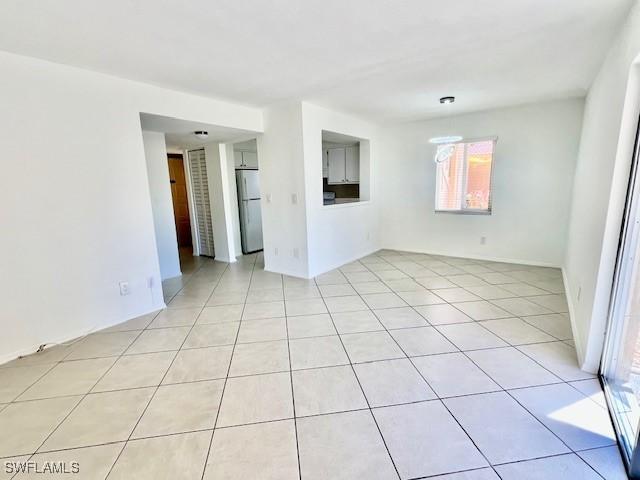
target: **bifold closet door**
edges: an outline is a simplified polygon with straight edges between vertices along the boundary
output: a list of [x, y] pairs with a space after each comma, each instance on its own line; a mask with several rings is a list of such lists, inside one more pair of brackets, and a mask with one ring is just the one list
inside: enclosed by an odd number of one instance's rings
[[197, 227], [199, 251], [201, 255], [214, 257], [214, 251], [213, 230], [211, 218], [211, 207], [208, 186], [208, 180], [205, 157], [205, 150], [197, 150], [189, 151], [189, 163], [194, 207]]

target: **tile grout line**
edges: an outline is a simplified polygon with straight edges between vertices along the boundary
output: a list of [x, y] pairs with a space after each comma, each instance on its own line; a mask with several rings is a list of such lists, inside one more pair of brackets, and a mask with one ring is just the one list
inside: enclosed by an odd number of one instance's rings
[[[530, 415], [546, 429], [554, 435], [564, 445], [568, 448], [571, 453], [575, 454], [575, 451], [568, 446], [565, 442], [552, 431], [542, 422], [534, 415], [527, 409], [523, 406], [506, 390], [497, 382], [495, 383], [500, 387], [503, 392], [507, 393], [507, 395], [515, 401]], [[484, 454], [477, 446], [471, 437], [462, 426], [459, 422], [457, 418], [451, 413], [448, 407], [444, 403], [438, 394], [436, 392], [436, 395], [441, 404], [443, 405], [467, 435], [470, 440], [485, 459], [489, 465], [493, 468], [492, 464], [488, 460]], [[430, 385], [419, 370], [417, 368], [411, 359], [413, 357], [409, 357], [404, 350], [399, 344], [384, 324], [385, 323], [380, 322], [389, 336], [393, 339], [396, 344], [400, 349], [406, 356], [423, 379], [429, 387]], [[471, 358], [466, 355], [465, 351], [461, 349], [454, 344], [454, 345], [459, 351], [461, 353], [473, 363], [486, 375], [493, 380], [491, 376], [477, 365]], [[499, 338], [507, 343], [507, 347], [516, 348], [512, 344], [508, 342], [492, 332], [488, 329], [482, 325], [481, 325], [485, 330]], [[361, 297], [361, 301], [362, 301], [369, 306], [367, 302]], [[375, 316], [375, 311], [369, 309]], [[447, 303], [455, 308], [455, 305], [451, 305], [448, 301]], [[561, 379], [559, 379], [563, 381], [560, 383], [568, 383]], [[548, 372], [557, 377], [553, 372]], [[349, 281], [349, 284], [352, 285], [349, 280], [347, 276], [347, 281]], [[539, 365], [543, 368], [548, 371], [548, 370], [541, 365]], [[397, 292], [393, 292], [396, 296], [397, 296]], [[555, 343], [553, 342], [544, 342], [547, 343]], [[431, 386], [431, 390], [435, 392]], [[479, 322], [474, 320], [477, 324]], [[440, 331], [437, 328], [436, 331]], [[520, 283], [525, 283], [524, 281]], [[520, 296], [516, 298], [521, 298]], [[426, 321], [430, 324], [430, 322]], [[592, 468], [594, 471], [596, 470]], [[580, 458], [582, 457], [577, 456]], [[422, 319], [423, 318], [421, 314]], [[585, 463], [583, 459], [584, 464]], [[492, 302], [487, 302], [490, 303]], [[418, 313], [420, 312], [415, 312]], [[471, 322], [466, 322], [469, 323]], [[445, 337], [446, 339], [446, 334]], [[537, 363], [539, 362], [534, 362]], [[355, 370], [354, 373], [355, 375]]]
[[[124, 443], [123, 447], [111, 465], [111, 466], [105, 477], [105, 479], [110, 476], [115, 466], [121, 457], [124, 451], [131, 440], [131, 438], [144, 415], [155, 397], [156, 394], [162, 385], [162, 382], [173, 365], [182, 347], [193, 330], [197, 322], [197, 319], [205, 307], [202, 307], [194, 322], [182, 341], [181, 345], [175, 353], [169, 365], [149, 399]], [[205, 262], [203, 262], [190, 276], [183, 287], [175, 294], [173, 298], [191, 281], [196, 273], [201, 270]], [[228, 267], [227, 265], [218, 279], [216, 285]], [[152, 330], [148, 328], [151, 324], [150, 322], [143, 331]], [[168, 305], [167, 308], [161, 311], [168, 311]], [[132, 343], [129, 347], [134, 344]], [[158, 313], [156, 317], [160, 314]]]
[[[414, 370], [418, 373], [425, 383], [428, 388], [435, 394], [439, 403], [448, 411], [450, 415], [459, 426], [476, 449], [493, 471], [497, 474], [488, 459], [476, 444], [474, 440], [462, 426], [456, 417], [449, 410], [437, 393], [415, 365], [409, 356], [396, 339], [389, 331], [382, 321], [379, 320], [387, 334], [393, 341], [399, 349], [403, 352], [405, 356], [411, 364]], [[459, 347], [451, 342], [453, 346], [459, 350]], [[354, 372], [354, 374], [358, 375]]]
[[[29, 455], [28, 461], [31, 461], [35, 455], [39, 454], [39, 451], [49, 439], [76, 410], [83, 401], [90, 393], [93, 388], [110, 372], [122, 355], [122, 352], [113, 362], [109, 368], [100, 376], [89, 390], [84, 394], [78, 395], [81, 397], [78, 401], [55, 427], [44, 439], [36, 449], [34, 452]], [[144, 330], [141, 330], [127, 347], [124, 348], [123, 352], [140, 337]], [[127, 442], [123, 442], [122, 448], [119, 453], [121, 453]], [[16, 474], [10, 478], [14, 478], [18, 475]], [[63, 362], [61, 360], [58, 364]], [[70, 355], [73, 352], [69, 352]], [[73, 398], [73, 395], [69, 396]], [[156, 317], [158, 313], [156, 312]]]
[[[399, 480], [402, 478], [397, 467], [380, 427], [372, 409], [366, 394], [358, 377], [349, 354], [343, 342], [341, 335], [338, 333], [338, 337], [349, 363], [349, 365], [367, 405], [369, 413], [377, 429], [386, 451]], [[321, 297], [324, 305], [332, 322], [334, 329], [338, 332], [337, 328], [332, 315], [325, 301], [324, 297]], [[317, 287], [317, 283], [314, 278]], [[361, 301], [363, 301], [361, 297]]]
[[[574, 453], [579, 456], [581, 453], [612, 448], [616, 448], [616, 445], [609, 445], [586, 448], [574, 451], [537, 457], [528, 459], [497, 463], [493, 465], [502, 465], [514, 463], [526, 462], [530, 460], [540, 459], [557, 456], [570, 455]], [[103, 446], [127, 442], [123, 440], [115, 440], [106, 442], [89, 444], [78, 447], [73, 446], [64, 448], [45, 450], [37, 453], [37, 455]], [[133, 440], [139, 440], [159, 438], [174, 436], [191, 433], [206, 432], [213, 432], [213, 428], [202, 428], [200, 429], [189, 430], [138, 437]], [[216, 430], [223, 430], [246, 426], [259, 425], [269, 423], [276, 423], [294, 419], [294, 416], [273, 420], [264, 420], [220, 427], [216, 427]], [[435, 402], [449, 398], [461, 398], [459, 397], [447, 397], [441, 399], [437, 398], [372, 407], [371, 410], [386, 409], [384, 408], [424, 403]], [[312, 418], [343, 413], [362, 412], [369, 411], [368, 407], [351, 409], [334, 412], [306, 415], [298, 417], [303, 419], [308, 418]], [[3, 456], [0, 460], [5, 460], [15, 457], [15, 455]], [[467, 470], [475, 470], [488, 467], [471, 468]], [[478, 394], [463, 395], [462, 397], [470, 397]], [[500, 391], [493, 391], [485, 393], [500, 393]]]
[[298, 480], [302, 478], [299, 441], [298, 433], [294, 386], [293, 381], [293, 371], [291, 359], [291, 354], [289, 336], [289, 322], [286, 307], [285, 293], [284, 282], [284, 278], [282, 278], [282, 288], [283, 302], [285, 315], [286, 339], [289, 368], [288, 374], [289, 372], [293, 410], [293, 417], [296, 446], [296, 450], [298, 469]]
[[[136, 336], [132, 341], [114, 361], [108, 369], [100, 376], [89, 390], [84, 394], [77, 395], [77, 396], [81, 397], [78, 401], [62, 419], [56, 425], [33, 452], [28, 455], [27, 461], [31, 461], [35, 456], [40, 453], [39, 451], [46, 442], [71, 415], [75, 411], [85, 398], [89, 395], [91, 391], [111, 370], [129, 346], [135, 342], [140, 336], [144, 330], [140, 330]], [[73, 351], [73, 349], [60, 360], [55, 363], [47, 372], [47, 374], [64, 361]], [[155, 312], [154, 315], [149, 322], [149, 325], [161, 310]], [[13, 479], [18, 475], [18, 471], [10, 478]], [[124, 442], [121, 451], [125, 448], [126, 442]], [[25, 389], [20, 395], [24, 394], [26, 391]], [[15, 398], [12, 403], [21, 403], [19, 402], [15, 402]], [[38, 381], [44, 377], [44, 375], [38, 379]], [[37, 383], [36, 381], [29, 388]], [[68, 395], [72, 397], [76, 395]], [[59, 397], [51, 397], [54, 398], [61, 398]]]
[[[296, 419], [297, 418], [295, 414], [295, 401], [293, 389], [293, 381], [292, 379], [294, 370], [292, 369], [291, 362], [291, 355], [290, 348], [288, 352], [289, 354], [289, 370], [292, 388], [292, 394], [294, 405], [294, 423]], [[377, 277], [380, 278], [381, 282], [391, 289], [392, 291], [386, 293], [390, 293], [400, 298], [403, 298], [401, 297], [400, 297], [399, 293], [404, 293], [394, 290], [393, 288], [389, 287], [385, 280], [383, 280], [378, 276], [376, 272], [368, 269], [365, 264], [362, 264], [364, 268], [368, 271], [372, 273]], [[366, 395], [363, 390], [358, 377], [355, 371], [353, 362], [351, 362], [350, 358], [347, 351], [347, 358], [349, 359], [349, 363], [360, 386], [360, 388], [368, 404], [368, 400]], [[289, 344], [290, 340], [289, 335], [288, 325], [289, 317], [290, 316], [286, 315], [286, 310], [285, 312], [285, 323], [287, 332], [287, 336], [286, 340], [289, 346]], [[225, 379], [225, 386], [228, 379], [229, 378], [236, 378], [234, 377], [230, 377], [229, 374], [230, 369], [232, 361], [233, 361], [233, 353], [229, 361], [229, 366], [227, 370], [227, 375]], [[522, 353], [529, 358], [527, 354], [521, 351], [517, 348], [518, 346], [505, 341], [507, 344], [506, 346], [501, 348], [510, 348], [508, 347], [514, 348]], [[575, 387], [568, 382], [570, 381], [561, 380], [561, 382], [555, 383], [552, 384], [566, 383], [568, 384], [574, 389], [587, 398], [589, 398]], [[382, 326], [384, 330], [394, 341], [397, 345], [397, 342], [391, 333], [384, 324], [381, 323]], [[564, 341], [560, 339], [557, 339], [557, 341], [538, 342], [532, 343], [534, 344], [547, 343], [564, 343]], [[116, 357], [116, 359], [109, 369], [105, 373], [105, 374], [117, 363], [118, 359], [125, 355], [124, 352], [123, 353]], [[492, 332], [486, 327], [483, 326], [485, 325], [481, 325], [482, 327], [493, 335], [504, 340], [501, 336]], [[347, 281], [348, 285], [350, 285], [353, 289], [353, 284], [345, 274], [344, 276], [344, 272], [341, 272], [343, 276]], [[384, 262], [389, 264], [392, 267], [404, 273], [406, 273], [399, 268], [397, 267], [393, 264], [383, 259]], [[257, 256], [254, 260], [253, 267], [251, 273], [252, 277], [255, 270], [257, 262]], [[334, 323], [332, 313], [328, 312], [329, 318], [330, 318], [335, 330], [335, 321]], [[183, 350], [182, 346], [181, 346], [174, 356], [171, 365], [175, 360], [176, 356], [179, 352]], [[215, 292], [215, 287], [214, 287], [207, 300], [207, 304], [211, 297]], [[245, 295], [245, 299], [243, 307], [243, 311], [247, 304], [248, 295]], [[538, 363], [535, 359], [531, 358], [531, 360], [540, 365], [542, 369], [548, 370], [544, 366]], [[192, 274], [187, 282], [185, 282], [185, 286], [190, 282], [192, 281], [194, 274]], [[356, 289], [356, 295], [360, 296], [361, 301], [365, 301], [364, 300], [362, 296], [364, 294], [360, 294]], [[192, 307], [195, 308], [200, 308], [200, 312], [202, 312], [204, 308], [207, 308], [206, 302], [205, 305], [200, 307]], [[342, 344], [342, 340], [341, 335], [336, 328], [336, 333]], [[400, 346], [400, 350], [404, 352], [406, 357], [406, 359], [407, 357], [411, 362], [413, 366], [413, 361], [411, 361], [411, 358], [413, 357], [408, 357], [402, 348]], [[483, 301], [493, 305], [493, 302], [490, 301], [486, 299], [481, 298], [481, 301]], [[150, 326], [152, 322], [151, 320], [148, 325], [142, 330], [145, 331], [148, 329], [150, 330], [154, 330], [149, 328], [149, 324]], [[219, 276], [217, 280], [217, 284], [219, 284], [221, 280], [224, 273], [223, 271], [223, 274]], [[53, 364], [52, 370], [57, 365], [63, 362], [63, 360], [57, 362]], [[320, 299], [321, 298], [326, 308], [325, 296], [321, 295]], [[400, 330], [412, 328], [419, 328], [417, 327], [404, 327], [406, 328], [394, 329], [392, 330]], [[529, 324], [530, 325], [535, 328], [548, 334], [548, 333], [534, 325]], [[83, 396], [83, 398], [90, 394], [97, 393], [99, 392], [92, 392], [90, 391]], [[239, 335], [240, 325], [236, 334], [236, 342], [237, 344], [237, 339]], [[592, 449], [608, 448], [608, 446], [603, 446], [601, 447], [593, 447]], [[432, 328], [434, 328], [433, 324], [431, 324], [427, 319], [427, 325], [425, 325], [425, 327], [431, 325]], [[459, 352], [463, 353], [468, 359], [468, 357], [465, 352], [466, 351], [462, 351], [456, 346], [457, 347]], [[515, 296], [509, 298], [525, 298], [526, 300], [526, 297], [522, 296]], [[132, 344], [135, 343], [141, 332], [139, 332], [139, 333], [133, 341]], [[286, 309], [286, 295], [282, 295], [285, 299], [283, 302]], [[78, 404], [82, 402], [82, 398], [72, 410], [72, 411], [76, 409], [78, 405]], [[299, 470], [300, 472], [299, 452], [298, 450], [298, 464]], [[431, 292], [431, 290], [425, 288], [425, 290], [437, 296], [435, 293]], [[518, 283], [526, 284], [527, 283], [519, 279]], [[414, 310], [415, 310], [414, 305], [406, 305]], [[196, 383], [194, 382], [178, 382], [175, 384], [186, 383]], [[181, 290], [180, 290], [171, 298], [174, 298], [178, 295]], [[532, 416], [537, 419], [537, 417], [527, 410], [525, 409]], [[190, 331], [192, 330], [194, 326], [197, 322], [197, 320], [192, 325]], [[284, 294], [285, 287], [283, 282], [282, 286], [283, 292]], [[559, 295], [556, 293], [550, 292], [549, 295]], [[541, 385], [534, 385], [536, 386], [526, 387], [521, 387], [524, 388], [529, 388], [539, 386]], [[218, 411], [216, 415], [216, 424], [217, 422], [217, 418], [219, 414], [219, 408]], [[210, 442], [210, 447], [211, 449], [211, 444], [213, 437], [214, 432], [212, 432], [212, 438]], [[571, 449], [569, 450], [574, 454], [578, 452]], [[410, 279], [415, 281], [415, 278], [409, 276], [407, 279], [411, 278]], [[50, 371], [49, 369], [48, 371], [43, 374], [43, 376], [47, 375]], [[369, 405], [369, 409], [372, 414], [373, 414], [373, 410]], [[49, 436], [55, 432], [59, 426], [54, 429], [54, 430]], [[368, 304], [367, 305], [369, 308], [368, 307], [367, 311], [372, 311]], [[438, 273], [438, 277], [443, 278], [444, 278], [444, 275], [439, 275]], [[474, 323], [479, 323], [482, 321], [479, 321], [473, 320]], [[244, 342], [247, 343], [263, 343], [261, 342]], [[156, 387], [156, 391], [162, 385], [161, 384]], [[438, 398], [441, 402], [442, 404], [442, 397], [437, 396], [439, 397]], [[223, 427], [216, 427], [214, 424], [214, 430], [217, 428], [225, 428]], [[506, 275], [506, 273], [502, 272], [496, 271], [496, 273], [502, 273]], [[499, 285], [495, 285], [489, 284], [490, 286], [494, 286], [499, 287]], [[342, 346], [346, 353], [346, 350], [343, 343]], [[208, 347], [196, 347], [199, 348], [212, 348], [207, 346]], [[146, 353], [142, 353], [139, 355], [143, 355], [150, 352], [144, 352]], [[558, 314], [558, 312], [550, 312], [553, 314]], [[33, 383], [37, 383], [41, 377], [38, 379]], [[296, 429], [296, 442], [297, 440], [297, 427]], [[300, 337], [303, 338], [315, 338], [313, 337]], [[144, 412], [138, 420], [139, 423], [140, 419], [144, 414]], [[67, 417], [61, 421], [64, 422], [68, 417], [67, 415]], [[423, 318], [424, 318], [418, 311], [417, 313]], [[502, 391], [508, 392], [506, 389], [502, 389]], [[327, 335], [323, 335], [321, 336], [315, 336], [318, 337], [323, 337]], [[96, 357], [99, 358], [110, 358], [108, 357]], [[207, 379], [205, 380], [201, 380], [204, 381], [208, 381], [212, 379]], [[148, 388], [146, 387], [134, 387], [137, 388]], [[176, 434], [185, 433], [183, 432], [177, 432], [179, 433], [174, 433]], [[281, 276], [281, 281], [283, 280], [284, 276]], [[465, 288], [460, 286], [461, 289], [466, 290]], [[174, 309], [178, 309], [181, 307], [174, 307]], [[520, 319], [524, 321], [528, 324], [525, 319]], [[14, 401], [10, 402], [11, 403], [19, 403]], [[452, 265], [456, 268], [458, 268], [458, 266], [454, 265]], [[316, 288], [318, 288], [318, 285], [316, 281]], [[450, 303], [445, 301], [445, 303], [451, 305]], [[221, 394], [221, 401], [222, 403], [222, 398], [223, 394]], [[152, 397], [150, 401], [148, 402], [150, 403], [153, 398], [153, 394]], [[242, 318], [241, 318], [239, 323], [243, 321]], [[86, 446], [81, 446], [83, 447], [76, 447], [79, 448], [83, 448]], [[378, 360], [372, 360], [372, 362], [376, 361], [380, 361]], [[393, 459], [390, 454], [390, 456], [393, 463]], [[203, 267], [201, 265], [198, 270]], [[521, 318], [519, 317], [515, 316], [514, 318]], [[165, 371], [165, 377], [168, 371], [168, 369], [166, 373]], [[46, 441], [49, 437], [48, 436], [45, 440], [46, 443]], [[228, 265], [225, 269], [225, 272], [228, 267]], [[166, 327], [169, 328], [174, 328], [173, 326], [171, 327]], [[117, 462], [117, 458], [114, 463], [114, 464]], [[187, 306], [186, 306], [185, 308], [191, 308]], [[70, 352], [67, 356], [72, 354]], [[486, 375], [486, 371], [485, 373], [481, 368], [481, 372], [482, 370]], [[98, 382], [100, 381], [102, 377], [98, 380]], [[379, 429], [378, 427], [378, 429], [381, 435], [382, 435]], [[206, 461], [205, 463], [205, 470], [206, 468]], [[188, 334], [186, 338], [185, 336], [185, 341], [188, 336]], [[87, 360], [85, 359], [78, 359], [81, 360]], [[492, 377], [488, 375], [489, 379], [490, 378]], [[426, 379], [425, 378], [425, 382], [429, 385], [426, 381]], [[95, 385], [91, 388], [94, 389]], [[166, 434], [169, 435], [175, 435], [173, 434]], [[469, 275], [474, 275], [470, 273], [469, 273]], [[552, 281], [551, 277], [549, 281]], [[375, 316], [375, 311], [373, 311], [373, 312]], [[207, 431], [209, 429], [207, 429], [203, 431]], [[382, 330], [376, 330], [379, 331], [384, 331]], [[68, 360], [71, 361], [76, 361], [74, 360]], [[365, 363], [370, 363], [368, 362], [362, 362]], [[124, 390], [129, 390], [127, 389], [121, 389]], [[57, 397], [51, 397], [54, 398], [59, 398]], [[32, 401], [30, 400], [24, 400], [27, 401]], [[158, 435], [161, 436], [166, 436], [164, 435]], [[117, 442], [111, 442], [114, 443], [119, 443]], [[126, 351], [128, 349], [125, 349], [125, 353]], [[170, 364], [169, 368], [169, 370], [171, 366]], [[509, 397], [513, 398], [511, 395]], [[517, 402], [518, 401], [514, 399], [514, 401], [516, 401]], [[126, 445], [126, 440], [125, 442], [125, 447]], [[35, 452], [32, 456], [36, 454]], [[359, 333], [363, 333], [361, 332], [356, 332]], [[540, 457], [543, 458], [547, 458], [545, 457]], [[355, 273], [357, 272], [353, 272], [351, 273]], [[257, 290], [261, 290], [263, 289], [259, 289]], [[259, 302], [257, 303], [261, 303], [263, 302]], [[466, 323], [470, 323], [472, 322], [468, 322]], [[101, 332], [97, 332], [95, 333], [99, 333]], [[183, 344], [184, 346], [184, 342], [183, 340]], [[235, 345], [234, 343], [234, 347], [235, 349]], [[318, 368], [322, 368], [324, 367], [320, 367]], [[325, 368], [329, 368], [331, 367], [327, 367]], [[30, 386], [26, 388], [30, 388]], [[154, 394], [155, 396], [155, 392], [154, 390]], [[449, 398], [451, 397], [447, 397], [445, 398]], [[35, 399], [33, 400], [37, 400], [39, 399]], [[148, 406], [149, 404], [147, 404], [147, 408]], [[374, 416], [374, 420], [375, 422], [375, 418]], [[384, 443], [384, 439], [383, 437], [383, 441]], [[386, 444], [385, 442], [385, 446], [386, 448]], [[564, 455], [566, 454], [562, 454], [560, 455]], [[510, 462], [508, 463], [512, 463], [514, 462]], [[204, 472], [203, 470], [203, 474], [204, 476]], [[294, 317], [296, 316], [291, 316]], [[414, 367], [415, 369], [415, 364]], [[305, 370], [307, 369], [302, 369]], [[517, 389], [512, 389], [515, 390]], [[146, 407], [145, 410], [146, 412]], [[337, 413], [339, 412], [334, 412]], [[135, 426], [134, 429], [135, 431]], [[119, 458], [120, 454], [118, 457]], [[113, 469], [113, 464], [112, 467]], [[420, 477], [423, 478], [425, 477]]]
[[[201, 480], [204, 480], [210, 456], [217, 425], [222, 408], [227, 384], [229, 379], [229, 375], [233, 361], [236, 346], [242, 324], [244, 313], [246, 306], [246, 296], [240, 316], [240, 319], [234, 342], [229, 359], [229, 364], [227, 368], [227, 373], [223, 383], [223, 386], [214, 422], [212, 433], [205, 458], [204, 465], [201, 476]], [[256, 255], [254, 259], [249, 280], [249, 290], [251, 285], [251, 284], [258, 259], [258, 255]]]
[[[577, 455], [576, 451], [572, 448], [557, 434], [520, 402], [513, 396], [509, 390], [505, 389], [472, 359], [463, 351], [462, 353], [479, 369], [486, 375], [494, 381], [497, 385], [501, 387], [503, 393], [507, 395], [525, 411], [540, 425], [560, 441], [569, 451], [561, 454], [549, 455], [554, 456], [561, 455], [570, 453], [578, 456], [584, 463], [588, 465], [582, 458]], [[530, 388], [534, 388], [546, 385], [534, 385], [536, 386], [524, 387], [519, 389]], [[561, 383], [552, 384], [554, 385], [564, 384], [568, 383], [564, 381]], [[515, 462], [527, 461], [532, 459], [527, 459], [525, 460], [519, 460]], [[546, 458], [550, 456], [538, 457], [541, 458]], [[506, 463], [516, 463], [514, 462], [503, 462]], [[491, 392], [495, 394], [499, 392]], [[601, 475], [597, 472], [598, 475]]]
[[[598, 476], [603, 476], [598, 472], [590, 465], [586, 462], [579, 456], [575, 450], [571, 448], [568, 444], [566, 444], [562, 438], [561, 438], [554, 432], [535, 415], [528, 409], [523, 405], [512, 395], [510, 391], [501, 386], [498, 382], [475, 362], [472, 358], [468, 356], [465, 350], [460, 350], [462, 354], [487, 376], [489, 378], [493, 380], [502, 390], [505, 393], [513, 400], [541, 425], [548, 431], [558, 439], [569, 451], [569, 453], [574, 455], [578, 457], [585, 464], [589, 466]], [[556, 383], [553, 385], [562, 384], [566, 384], [573, 388], [580, 393], [582, 393], [563, 379], [562, 379], [547, 369], [542, 365], [538, 363], [535, 359], [532, 358], [530, 359], [557, 378], [558, 378], [563, 381], [560, 383]], [[531, 358], [524, 352], [523, 352], [515, 346], [503, 339], [501, 340], [505, 341], [510, 347], [515, 348], [529, 358]], [[456, 420], [459, 423], [457, 419], [449, 410], [445, 403], [444, 407], [445, 406], [449, 412]], [[542, 385], [534, 385], [536, 386], [524, 387], [521, 388], [535, 388], [539, 386], [544, 386]], [[414, 368], [416, 368], [422, 377], [422, 373], [421, 373], [414, 364]], [[413, 364], [413, 362], [410, 357], [408, 357], [412, 364]], [[583, 394], [584, 397], [588, 399], [590, 398]], [[490, 330], [486, 329], [487, 328], [483, 326], [485, 329], [491, 333]], [[545, 343], [556, 343], [554, 342], [542, 342]], [[542, 458], [547, 458], [548, 456], [544, 457], [539, 457]], [[465, 429], [460, 425], [463, 430]], [[518, 298], [523, 298], [521, 297], [515, 297]], [[510, 463], [515, 463], [513, 462], [507, 462]], [[494, 303], [490, 302], [488, 302], [492, 304]], [[495, 334], [493, 334], [497, 336], [499, 335]], [[523, 283], [527, 283], [525, 282], [520, 282]], [[471, 437], [467, 434], [468, 435], [470, 439]], [[598, 447], [601, 448], [605, 448], [603, 447]], [[491, 462], [488, 463], [491, 465]], [[400, 345], [398, 345], [401, 349]], [[439, 396], [437, 393], [435, 394]], [[498, 472], [495, 473], [498, 474]], [[492, 392], [495, 393], [497, 392]], [[466, 434], [466, 429], [465, 432]], [[475, 446], [475, 441], [474, 444]], [[522, 460], [525, 461], [527, 460]]]

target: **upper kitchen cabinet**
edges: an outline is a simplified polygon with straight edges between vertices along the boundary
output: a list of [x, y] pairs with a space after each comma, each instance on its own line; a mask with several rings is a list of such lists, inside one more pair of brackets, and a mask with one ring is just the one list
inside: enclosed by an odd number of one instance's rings
[[243, 166], [247, 168], [258, 168], [258, 163], [257, 152], [251, 151], [244, 151], [242, 152], [243, 156]]
[[234, 145], [234, 151], [235, 169], [257, 169], [258, 167], [257, 147], [256, 140], [251, 140], [246, 142], [242, 142]]
[[339, 133], [322, 130], [322, 168], [323, 204], [328, 205], [359, 202], [368, 199], [369, 185], [369, 140]]
[[328, 149], [323, 148], [322, 155], [322, 174], [323, 178], [327, 178], [328, 176]]
[[360, 173], [359, 145], [352, 145], [350, 146], [331, 146], [326, 148], [327, 166], [326, 178], [328, 179], [328, 184], [354, 184], [359, 183]]
[[346, 183], [346, 157], [344, 148], [327, 148], [328, 168], [327, 176], [329, 184], [335, 184]]
[[346, 147], [345, 152], [345, 179], [347, 183], [359, 183], [360, 177], [360, 165], [359, 146], [359, 145]]

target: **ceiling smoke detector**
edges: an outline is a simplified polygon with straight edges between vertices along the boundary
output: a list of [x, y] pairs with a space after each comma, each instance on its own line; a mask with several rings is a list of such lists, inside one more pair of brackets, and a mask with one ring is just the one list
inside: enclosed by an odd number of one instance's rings
[[203, 130], [199, 131], [195, 131], [194, 134], [197, 138], [202, 139], [206, 139], [208, 136], [208, 132]]

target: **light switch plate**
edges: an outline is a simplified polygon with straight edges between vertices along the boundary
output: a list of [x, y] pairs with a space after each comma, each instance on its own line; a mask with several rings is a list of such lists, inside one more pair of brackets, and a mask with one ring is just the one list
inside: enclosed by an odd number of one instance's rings
[[120, 294], [121, 296], [125, 296], [130, 294], [130, 290], [129, 283], [127, 282], [119, 282], [119, 286]]

